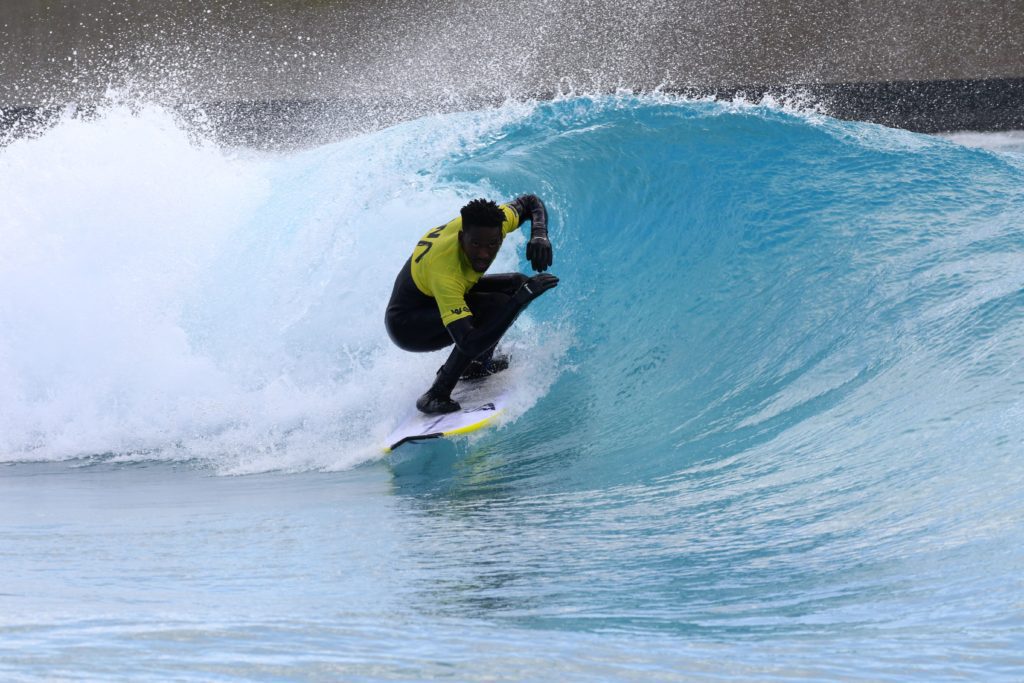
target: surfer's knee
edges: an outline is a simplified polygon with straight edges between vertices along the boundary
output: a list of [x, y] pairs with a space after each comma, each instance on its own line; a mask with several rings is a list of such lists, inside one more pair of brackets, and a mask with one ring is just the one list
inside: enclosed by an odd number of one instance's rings
[[529, 281], [529, 277], [522, 273], [514, 273], [514, 282], [512, 287], [508, 291], [509, 294], [513, 294], [521, 287], [527, 282]]

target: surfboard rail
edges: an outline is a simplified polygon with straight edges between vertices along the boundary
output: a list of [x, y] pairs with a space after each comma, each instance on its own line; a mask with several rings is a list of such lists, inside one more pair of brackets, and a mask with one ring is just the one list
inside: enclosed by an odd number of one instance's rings
[[417, 412], [407, 417], [392, 431], [383, 450], [387, 454], [407, 443], [469, 434], [487, 426], [504, 410], [506, 399], [503, 391], [486, 392], [486, 387], [474, 386], [455, 394], [454, 398], [466, 407], [459, 411], [440, 415], [425, 415]]

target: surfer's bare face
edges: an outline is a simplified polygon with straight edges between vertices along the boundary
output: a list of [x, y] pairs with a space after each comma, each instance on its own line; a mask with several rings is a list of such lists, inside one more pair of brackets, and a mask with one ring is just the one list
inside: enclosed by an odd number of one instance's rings
[[503, 232], [500, 226], [493, 227], [481, 226], [467, 226], [460, 232], [459, 241], [462, 249], [469, 260], [474, 271], [482, 273], [487, 270], [495, 258], [503, 242]]

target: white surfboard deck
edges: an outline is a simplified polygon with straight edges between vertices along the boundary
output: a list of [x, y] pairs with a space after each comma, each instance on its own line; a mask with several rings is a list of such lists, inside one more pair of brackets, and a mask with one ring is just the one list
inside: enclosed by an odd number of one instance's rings
[[384, 451], [388, 453], [406, 443], [470, 433], [482, 428], [491, 423], [505, 408], [508, 403], [509, 389], [486, 379], [460, 382], [453, 394], [453, 399], [460, 403], [462, 409], [456, 412], [438, 415], [426, 415], [413, 408], [413, 413], [403, 420], [389, 436]]

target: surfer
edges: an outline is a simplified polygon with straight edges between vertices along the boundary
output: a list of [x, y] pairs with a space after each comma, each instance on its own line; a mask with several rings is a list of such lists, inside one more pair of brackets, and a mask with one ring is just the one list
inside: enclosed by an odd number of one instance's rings
[[[455, 347], [437, 373], [433, 384], [416, 402], [417, 409], [428, 414], [450, 413], [461, 408], [450, 396], [458, 380], [485, 377], [508, 367], [508, 356], [494, 354], [496, 345], [520, 313], [535, 299], [558, 284], [558, 278], [546, 271], [552, 263], [552, 248], [547, 235], [547, 215], [544, 202], [530, 193], [501, 206], [487, 199], [475, 199], [462, 207], [459, 217], [426, 233], [419, 241], [397, 277], [386, 312], [385, 323], [389, 336], [398, 347], [413, 352], [437, 351], [454, 343]], [[526, 247], [526, 255], [537, 275], [529, 277], [520, 273], [484, 274], [495, 258], [506, 235], [520, 227], [528, 219], [531, 223], [531, 236]]]

